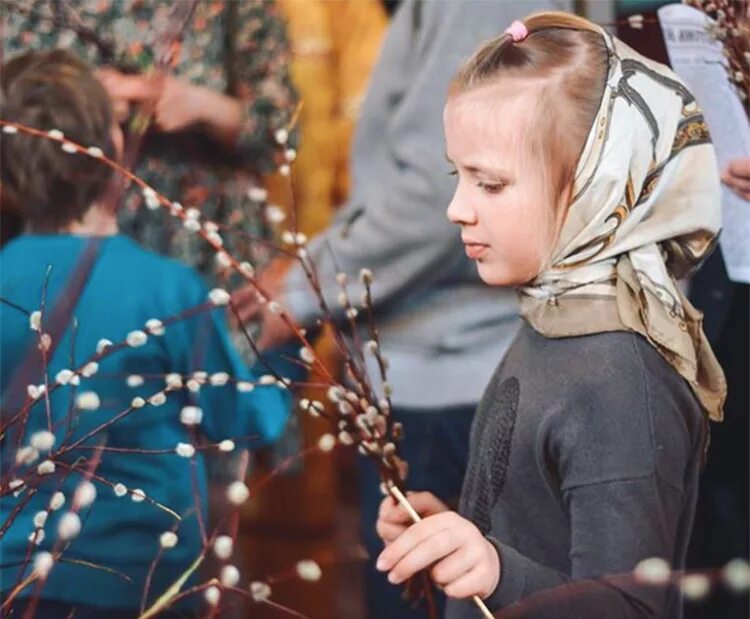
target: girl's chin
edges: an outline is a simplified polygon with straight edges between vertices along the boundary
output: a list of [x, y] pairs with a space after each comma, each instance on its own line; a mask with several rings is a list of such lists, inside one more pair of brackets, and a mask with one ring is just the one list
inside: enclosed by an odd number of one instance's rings
[[500, 265], [477, 261], [478, 274], [484, 283], [491, 286], [520, 287], [527, 285], [536, 278], [536, 274], [530, 275], [528, 271], [521, 273]]

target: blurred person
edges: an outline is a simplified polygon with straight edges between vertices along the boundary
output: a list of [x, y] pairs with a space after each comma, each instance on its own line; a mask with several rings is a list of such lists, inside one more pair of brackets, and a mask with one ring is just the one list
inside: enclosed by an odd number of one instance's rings
[[[382, 351], [390, 362], [389, 381], [393, 389], [393, 419], [403, 425], [405, 433], [399, 452], [409, 464], [407, 487], [428, 489], [449, 504], [456, 504], [467, 462], [470, 425], [482, 390], [490, 379], [495, 361], [503, 355], [517, 329], [517, 302], [512, 292], [486, 286], [475, 272], [454, 229], [443, 217], [453, 191], [441, 125], [443, 103], [451, 78], [462, 60], [482, 41], [496, 34], [497, 26], [536, 8], [571, 8], [568, 2], [504, 2], [482, 1], [440, 3], [404, 1], [394, 15], [372, 75], [355, 134], [351, 158], [352, 192], [330, 227], [311, 241], [308, 251], [320, 274], [327, 305], [337, 309], [336, 271], [346, 273], [355, 287], [361, 268], [374, 271], [373, 295]], [[314, 327], [321, 314], [302, 271], [298, 266], [285, 273], [281, 264], [273, 264], [262, 279], [303, 326]], [[427, 616], [425, 607], [413, 612], [410, 603], [375, 570], [371, 560], [367, 566], [367, 605], [370, 618], [381, 619]], [[380, 498], [379, 479], [373, 463], [361, 460], [362, 535], [365, 546], [373, 558], [383, 547], [374, 530]], [[291, 337], [283, 324], [266, 311], [260, 343], [269, 346]], [[236, 297], [245, 320], [255, 316], [258, 309], [252, 289]], [[379, 374], [370, 356], [370, 375], [377, 386]], [[437, 593], [440, 608], [445, 599]]]
[[[0, 574], [4, 599], [32, 571], [37, 553], [59, 549], [58, 529], [66, 511], [72, 508], [89, 461], [101, 447], [101, 460], [95, 470], [96, 501], [80, 510], [81, 531], [49, 571], [35, 616], [40, 618], [89, 617], [128, 618], [138, 616], [148, 568], [159, 550], [162, 533], [176, 532], [176, 546], [164, 545], [145, 603], [153, 603], [193, 562], [203, 547], [198, 518], [206, 522], [207, 487], [203, 444], [233, 439], [240, 446], [258, 446], [277, 439], [288, 417], [288, 393], [277, 388], [239, 389], [255, 378], [230, 343], [223, 307], [212, 306], [208, 289], [194, 269], [144, 249], [119, 231], [115, 214], [100, 203], [114, 175], [96, 158], [64, 152], [58, 142], [19, 133], [2, 132], [0, 161], [3, 201], [12, 201], [23, 214], [27, 230], [1, 249], [0, 369], [4, 423], [28, 401], [27, 384], [50, 384], [48, 424], [44, 398], [31, 405], [24, 423], [11, 425], [2, 440], [3, 477], [24, 480], [20, 493], [4, 492], [0, 502], [0, 520], [6, 528], [1, 543], [3, 569]], [[123, 134], [114, 119], [109, 97], [90, 67], [65, 50], [25, 53], [3, 65], [1, 119], [47, 131], [55, 129], [79, 144], [98, 147], [109, 159], [121, 156]], [[72, 372], [93, 354], [127, 338], [129, 345], [100, 357], [74, 378]], [[39, 335], [49, 328], [52, 339], [47, 366], [37, 365]], [[35, 581], [19, 592], [13, 615], [22, 616], [28, 599], [39, 592]], [[199, 605], [194, 595], [161, 616], [191, 616]], [[180, 385], [198, 372], [206, 372], [211, 381], [196, 392]], [[77, 281], [92, 250], [95, 259], [77, 296]], [[54, 333], [60, 307], [65, 319], [65, 304], [72, 304], [65, 324]], [[36, 332], [33, 314], [43, 302], [46, 309]], [[36, 468], [46, 456], [54, 464], [46, 475]], [[65, 509], [51, 508], [56, 493], [63, 493]], [[175, 511], [182, 520], [177, 520], [154, 501]], [[194, 310], [176, 323], [166, 319]], [[114, 417], [132, 407], [131, 412], [113, 422]], [[40, 513], [48, 514], [41, 525], [36, 522]], [[39, 447], [40, 435], [49, 448]]]
[[[119, 122], [128, 124], [138, 110], [154, 105], [153, 118], [133, 171], [158, 191], [186, 208], [199, 208], [202, 217], [232, 229], [223, 236], [226, 247], [233, 255], [253, 261], [257, 246], [249, 237], [264, 234], [262, 175], [275, 170], [286, 146], [278, 144], [276, 132], [287, 130], [297, 101], [288, 70], [290, 55], [284, 23], [274, 0], [211, 1], [198, 0], [190, 14], [188, 1], [171, 3], [158, 0], [41, 0], [9, 0], [0, 14], [5, 58], [30, 49], [66, 48], [94, 65], [111, 98]], [[208, 284], [223, 282], [230, 276], [216, 263], [211, 248], [163, 209], [147, 209], [139, 190], [127, 191], [117, 214], [119, 228], [146, 248], [179, 259], [202, 273]], [[178, 53], [164, 76], [149, 73], [159, 62], [166, 46]], [[181, 19], [186, 21], [174, 42], [169, 39]]]

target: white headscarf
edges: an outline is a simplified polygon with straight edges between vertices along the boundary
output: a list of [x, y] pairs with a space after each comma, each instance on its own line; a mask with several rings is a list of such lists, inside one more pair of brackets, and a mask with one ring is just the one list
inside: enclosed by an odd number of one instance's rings
[[691, 306], [674, 281], [694, 269], [712, 250], [720, 227], [720, 177], [707, 126], [693, 96], [670, 69], [644, 57], [602, 30], [609, 52], [609, 67], [605, 91], [576, 170], [571, 203], [548, 267], [532, 283], [520, 290], [522, 314], [537, 331], [548, 337], [565, 337], [620, 330], [635, 331], [645, 337], [688, 382], [711, 419], [720, 420], [726, 391], [725, 379], [702, 331], [700, 314]]

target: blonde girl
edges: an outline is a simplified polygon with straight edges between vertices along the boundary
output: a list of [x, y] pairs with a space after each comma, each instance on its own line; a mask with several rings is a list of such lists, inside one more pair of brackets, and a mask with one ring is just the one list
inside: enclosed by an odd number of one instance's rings
[[674, 588], [645, 586], [627, 575], [643, 559], [658, 557], [677, 569], [684, 565], [706, 436], [706, 418], [720, 419], [725, 390], [724, 377], [702, 333], [700, 317], [674, 283], [694, 268], [712, 248], [720, 226], [719, 176], [705, 123], [692, 95], [668, 68], [647, 60], [594, 24], [570, 14], [544, 13], [530, 16], [478, 50], [454, 79], [444, 113], [447, 154], [459, 179], [447, 216], [460, 227], [466, 250], [485, 283], [518, 288], [524, 325], [485, 391], [472, 429], [470, 461], [457, 514], [429, 493], [413, 493], [410, 500], [425, 519], [413, 525], [404, 509], [384, 499], [377, 528], [386, 545], [377, 564], [395, 584], [426, 568], [450, 598], [447, 618], [480, 616], [468, 598], [479, 595], [493, 612], [503, 609], [534, 617], [680, 617], [682, 607]]

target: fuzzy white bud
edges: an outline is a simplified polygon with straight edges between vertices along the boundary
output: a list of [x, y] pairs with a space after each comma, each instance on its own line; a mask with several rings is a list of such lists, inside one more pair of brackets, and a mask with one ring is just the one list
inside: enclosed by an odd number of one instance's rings
[[9, 481], [8, 486], [13, 493], [15, 497], [19, 496], [23, 490], [25, 485], [23, 481], [19, 479], [13, 479]]
[[223, 386], [227, 384], [229, 380], [229, 375], [225, 372], [216, 372], [209, 377], [209, 381], [211, 385], [216, 386]]
[[32, 447], [40, 451], [49, 451], [55, 444], [55, 434], [46, 430], [42, 430], [33, 434], [30, 441]]
[[86, 149], [86, 153], [90, 156], [96, 158], [101, 158], [105, 155], [102, 149], [96, 146], [91, 146]]
[[93, 411], [98, 409], [100, 405], [100, 398], [95, 392], [89, 391], [87, 392], [83, 392], [77, 395], [76, 400], [76, 407], [81, 410]]
[[198, 393], [200, 390], [201, 386], [200, 382], [192, 378], [187, 380], [186, 385], [187, 388], [190, 392], [194, 393]]
[[332, 434], [328, 433], [321, 436], [318, 441], [318, 447], [321, 452], [330, 452], [335, 446], [336, 442], [336, 438]]
[[299, 356], [301, 360], [308, 364], [312, 365], [315, 360], [315, 356], [311, 349], [307, 347], [302, 347], [299, 352]]
[[35, 400], [35, 399], [39, 398], [42, 393], [37, 385], [31, 384], [27, 386], [26, 390], [28, 397]]
[[750, 566], [746, 560], [739, 558], [732, 560], [726, 564], [722, 571], [722, 578], [727, 587], [735, 593], [740, 594], [750, 589]]
[[225, 251], [218, 251], [215, 256], [216, 263], [222, 268], [227, 268], [232, 265], [232, 261], [230, 255]]
[[36, 545], [40, 545], [43, 541], [45, 537], [45, 531], [42, 529], [36, 529], [32, 531], [28, 537], [28, 540]]
[[182, 457], [187, 458], [191, 458], [195, 453], [195, 447], [189, 443], [179, 442], [175, 449], [176, 454]]
[[60, 519], [58, 526], [58, 534], [61, 539], [65, 541], [75, 538], [80, 533], [81, 527], [81, 522], [79, 516], [73, 512], [66, 512]]
[[165, 327], [162, 321], [155, 318], [153, 318], [146, 321], [145, 326], [149, 333], [155, 336], [162, 336], [165, 332]]
[[271, 594], [271, 587], [267, 583], [259, 581], [251, 582], [250, 588], [250, 592], [252, 596], [254, 601], [259, 602], [265, 601], [270, 598]]
[[138, 503], [145, 501], [146, 496], [145, 492], [141, 489], [137, 488], [132, 490], [131, 495], [131, 501]]
[[302, 560], [297, 563], [296, 568], [297, 574], [302, 580], [314, 582], [320, 580], [322, 575], [322, 571], [318, 563], [313, 560]]
[[636, 14], [628, 17], [628, 21], [631, 28], [639, 30], [643, 28], [644, 17], [640, 14]]
[[176, 373], [170, 373], [165, 376], [165, 383], [167, 388], [173, 390], [179, 389], [183, 386], [183, 382], [181, 374]]
[[46, 352], [49, 351], [52, 345], [52, 340], [51, 336], [47, 333], [42, 333], [40, 336], [38, 348], [41, 350]]
[[219, 288], [213, 288], [209, 293], [209, 299], [212, 304], [216, 306], [223, 306], [228, 304], [230, 300], [231, 296], [226, 290]]
[[218, 446], [219, 450], [223, 452], [232, 452], [235, 448], [235, 442], [229, 439], [225, 439], [220, 442]]
[[83, 481], [76, 489], [73, 502], [75, 508], [84, 508], [89, 506], [95, 501], [97, 492], [93, 483], [89, 481]]
[[102, 338], [97, 342], [96, 349], [97, 354], [101, 354], [109, 347], [113, 346], [113, 342], [106, 338]]
[[50, 501], [49, 508], [52, 511], [56, 511], [60, 509], [65, 503], [65, 498], [64, 494], [60, 491], [56, 491], [53, 495]]
[[42, 528], [45, 526], [48, 516], [48, 512], [43, 510], [36, 513], [33, 518], [33, 523], [36, 528]]
[[281, 128], [276, 131], [274, 135], [275, 139], [278, 144], [286, 144], [288, 140], [289, 136], [288, 130], [284, 128]]
[[16, 126], [10, 125], [6, 125], [2, 127], [2, 132], [9, 135], [16, 134], [18, 133], [18, 129]]
[[140, 347], [146, 344], [148, 337], [146, 333], [140, 330], [134, 330], [127, 334], [126, 341], [129, 346], [135, 348]]
[[84, 366], [81, 370], [81, 375], [87, 378], [94, 376], [98, 372], [99, 366], [97, 362], [92, 361], [84, 365]]
[[127, 494], [127, 488], [124, 484], [120, 483], [118, 483], [113, 486], [113, 491], [116, 496], [121, 498]]
[[151, 405], [157, 407], [161, 406], [166, 403], [167, 397], [165, 393], [160, 391], [160, 392], [155, 393], [151, 396], [150, 396], [148, 400]]
[[245, 381], [238, 381], [236, 384], [236, 388], [238, 392], [242, 392], [245, 393], [253, 391], [255, 387], [253, 383]]
[[281, 164], [278, 169], [279, 173], [283, 176], [289, 176], [291, 171], [290, 165], [286, 164]]
[[200, 424], [202, 420], [203, 412], [201, 408], [197, 406], [190, 405], [182, 408], [180, 415], [180, 420], [184, 425], [193, 426]]
[[271, 223], [276, 224], [280, 224], [286, 220], [286, 213], [278, 206], [274, 205], [270, 205], [265, 209], [265, 213], [267, 220]]
[[191, 232], [198, 232], [201, 228], [200, 222], [196, 219], [186, 218], [183, 222], [183, 227]]
[[146, 403], [145, 399], [139, 396], [137, 396], [132, 399], [131, 403], [131, 407], [135, 409], [139, 409], [143, 407]]
[[159, 197], [155, 190], [149, 187], [143, 188], [142, 194], [146, 205], [149, 210], [157, 210], [160, 205]]
[[267, 190], [261, 187], [253, 186], [249, 188], [247, 194], [249, 199], [255, 202], [263, 202], [268, 198], [268, 194]]
[[709, 578], [704, 574], [685, 574], [680, 580], [679, 586], [685, 598], [692, 601], [704, 599], [709, 593], [711, 587]]
[[634, 570], [634, 576], [637, 582], [658, 586], [666, 585], [670, 581], [671, 573], [671, 569], [668, 563], [664, 559], [657, 557], [653, 557], [641, 561], [637, 564]]
[[212, 584], [205, 590], [204, 594], [204, 598], [210, 606], [214, 606], [218, 605], [221, 595], [220, 589]]
[[260, 377], [258, 381], [259, 384], [265, 386], [272, 385], [276, 383], [276, 380], [274, 376], [267, 374], [265, 374]]
[[54, 563], [54, 559], [52, 554], [48, 552], [38, 552], [34, 558], [34, 571], [40, 579], [45, 580]]
[[45, 460], [38, 465], [37, 470], [38, 475], [46, 475], [54, 473], [56, 469], [54, 462], [50, 460]]
[[18, 465], [30, 465], [34, 463], [39, 457], [39, 451], [31, 446], [25, 446], [16, 451], [15, 462]]
[[214, 542], [213, 547], [215, 555], [220, 559], [225, 560], [229, 559], [233, 551], [233, 540], [230, 536], [224, 535], [219, 535]]
[[222, 584], [227, 587], [233, 587], [237, 585], [240, 579], [240, 573], [237, 567], [233, 565], [226, 565], [221, 569], [220, 576], [220, 580]]
[[61, 130], [57, 129], [52, 129], [47, 132], [47, 135], [52, 138], [57, 140], [61, 140], [64, 139], [64, 134]]
[[245, 483], [241, 481], [234, 481], [227, 487], [227, 500], [234, 505], [241, 505], [246, 502], [250, 495], [249, 489]]
[[373, 274], [371, 270], [366, 268], [362, 268], [360, 272], [360, 281], [364, 284], [371, 284], [373, 280]]
[[170, 549], [175, 547], [178, 541], [178, 536], [172, 531], [166, 531], [161, 534], [159, 539], [160, 545], [163, 549]]
[[58, 371], [55, 377], [55, 383], [62, 385], [67, 385], [74, 376], [74, 372], [69, 369], [65, 369]]

